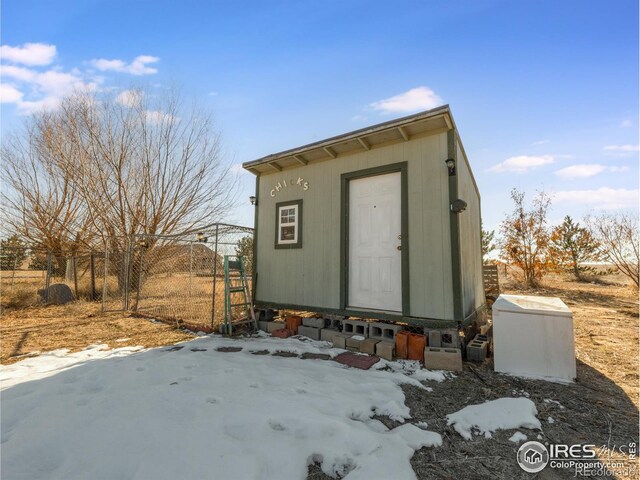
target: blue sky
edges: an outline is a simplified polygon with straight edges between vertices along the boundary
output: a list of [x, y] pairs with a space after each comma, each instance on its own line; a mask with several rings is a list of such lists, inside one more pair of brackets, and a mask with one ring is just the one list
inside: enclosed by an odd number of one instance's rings
[[[2, 134], [15, 130], [29, 112], [42, 106], [54, 108], [58, 99], [73, 87], [94, 83], [98, 89], [125, 88], [140, 84], [159, 91], [176, 84], [188, 99], [211, 110], [223, 135], [227, 163], [234, 165], [282, 150], [446, 103], [450, 104], [481, 191], [485, 226], [496, 229], [510, 206], [509, 191], [515, 186], [533, 194], [537, 188], [554, 195], [551, 221], [558, 222], [567, 213], [579, 218], [590, 212], [638, 207], [638, 10], [636, 1], [408, 1], [386, 2], [344, 0], [315, 2], [281, 1], [252, 2], [178, 1], [56, 1], [6, 0], [1, 4]], [[239, 206], [230, 219], [251, 226], [254, 213], [247, 200], [254, 190], [254, 176], [240, 171]]]

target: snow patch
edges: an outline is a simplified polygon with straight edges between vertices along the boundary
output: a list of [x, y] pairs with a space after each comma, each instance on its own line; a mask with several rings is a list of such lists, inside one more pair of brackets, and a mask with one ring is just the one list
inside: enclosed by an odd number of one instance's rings
[[468, 440], [472, 440], [472, 429], [487, 438], [491, 438], [491, 433], [501, 429], [513, 429], [522, 427], [532, 429], [540, 429], [541, 425], [537, 417], [537, 410], [533, 401], [524, 397], [517, 398], [503, 398], [476, 405], [470, 405], [457, 412], [447, 415], [447, 424], [451, 426], [464, 438]]
[[524, 433], [520, 432], [515, 432], [508, 440], [514, 443], [518, 444], [522, 442], [527, 440], [527, 436]]
[[[0, 368], [2, 383], [2, 472], [7, 478], [26, 479], [41, 477], [44, 471], [48, 479], [122, 478], [141, 479], [210, 478], [213, 471], [218, 478], [305, 479], [309, 463], [318, 462], [326, 475], [343, 476], [351, 480], [376, 478], [415, 479], [410, 460], [416, 449], [442, 445], [441, 435], [407, 423], [389, 431], [375, 416], [387, 416], [402, 423], [411, 417], [400, 383], [423, 385], [410, 375], [389, 370], [363, 370], [348, 368], [334, 362], [251, 354], [263, 350], [339, 354], [342, 350], [328, 348], [324, 342], [299, 342], [294, 340], [256, 337], [237, 340], [210, 336], [179, 344], [180, 349], [165, 347], [142, 351], [138, 347], [107, 350], [101, 344], [76, 353], [60, 350]], [[240, 352], [221, 352], [219, 347], [241, 347]]]

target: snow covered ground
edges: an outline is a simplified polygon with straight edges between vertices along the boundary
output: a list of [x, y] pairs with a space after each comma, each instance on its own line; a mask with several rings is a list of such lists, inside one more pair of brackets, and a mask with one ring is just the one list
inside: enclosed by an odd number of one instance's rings
[[[281, 339], [264, 336], [233, 340], [216, 336], [205, 337], [174, 346], [145, 350], [139, 347], [108, 349], [106, 345], [95, 345], [74, 354], [62, 349], [0, 367], [2, 478], [14, 480], [61, 479], [241, 479], [306, 479], [309, 464], [318, 463], [326, 474], [355, 479], [415, 479], [410, 460], [417, 449], [441, 447], [443, 438], [423, 421], [412, 420], [401, 385], [408, 384], [421, 388], [427, 400], [433, 389], [421, 382], [456, 381], [453, 374], [421, 369], [418, 362], [381, 360], [367, 371], [350, 368], [333, 361], [284, 357], [271, 353], [322, 354], [334, 357], [343, 352], [327, 343], [295, 338]], [[469, 441], [474, 431], [489, 438], [498, 429], [541, 429], [534, 402], [514, 392], [517, 398], [504, 398], [465, 407], [446, 416], [447, 424]], [[386, 416], [403, 424], [391, 430], [374, 416]], [[526, 440], [527, 436], [517, 431], [509, 439], [516, 444]]]
[[[409, 462], [415, 450], [442, 444], [440, 434], [426, 430], [426, 425], [412, 425], [400, 384], [409, 383], [430, 391], [421, 380], [444, 381], [444, 373], [419, 370], [410, 362], [380, 362], [369, 372], [346, 367], [336, 362], [251, 354], [259, 350], [337, 355], [342, 350], [330, 349], [327, 343], [270, 338], [235, 340], [207, 336], [175, 347], [144, 350], [125, 348], [109, 350], [97, 345], [81, 352], [56, 351], [0, 368], [2, 395], [2, 475], [8, 479], [174, 479], [178, 478], [305, 479], [309, 463], [319, 462], [324, 473], [346, 475], [348, 479], [416, 478]], [[405, 423], [391, 431], [373, 416], [384, 415]], [[225, 353], [215, 350], [221, 347], [243, 347], [241, 352]]]

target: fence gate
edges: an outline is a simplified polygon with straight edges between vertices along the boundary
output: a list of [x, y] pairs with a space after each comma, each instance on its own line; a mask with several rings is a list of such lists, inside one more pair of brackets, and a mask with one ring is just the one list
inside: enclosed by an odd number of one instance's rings
[[138, 235], [132, 238], [128, 257], [124, 260], [130, 273], [127, 289], [126, 307], [144, 315], [171, 321], [197, 329], [208, 331], [218, 328], [224, 322], [224, 255], [244, 255], [248, 273], [252, 271], [253, 229], [234, 225], [217, 224], [206, 231], [195, 234], [162, 236]]

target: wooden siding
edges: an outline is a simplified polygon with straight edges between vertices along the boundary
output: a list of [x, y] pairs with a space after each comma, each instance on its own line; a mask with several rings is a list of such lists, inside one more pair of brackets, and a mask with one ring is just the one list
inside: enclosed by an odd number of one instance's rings
[[[447, 156], [447, 133], [440, 133], [336, 159], [259, 176], [258, 219], [257, 270], [258, 278], [256, 296], [258, 302], [313, 306], [334, 309], [340, 308], [340, 176], [344, 173], [400, 162], [408, 161], [409, 244], [410, 282], [410, 316], [448, 320], [453, 319], [452, 282], [448, 201], [448, 178], [445, 163]], [[303, 199], [303, 248], [292, 250], [276, 250], [273, 245], [276, 202]], [[270, 193], [276, 184], [286, 180], [288, 185], [271, 197]], [[307, 191], [295, 184], [299, 177], [310, 184]]]
[[467, 208], [460, 216], [460, 236], [463, 304], [463, 313], [466, 318], [485, 303], [483, 285], [481, 242], [481, 211], [480, 198], [474, 183], [469, 165], [465, 155], [458, 141], [457, 146], [457, 164], [459, 197], [468, 203]]

